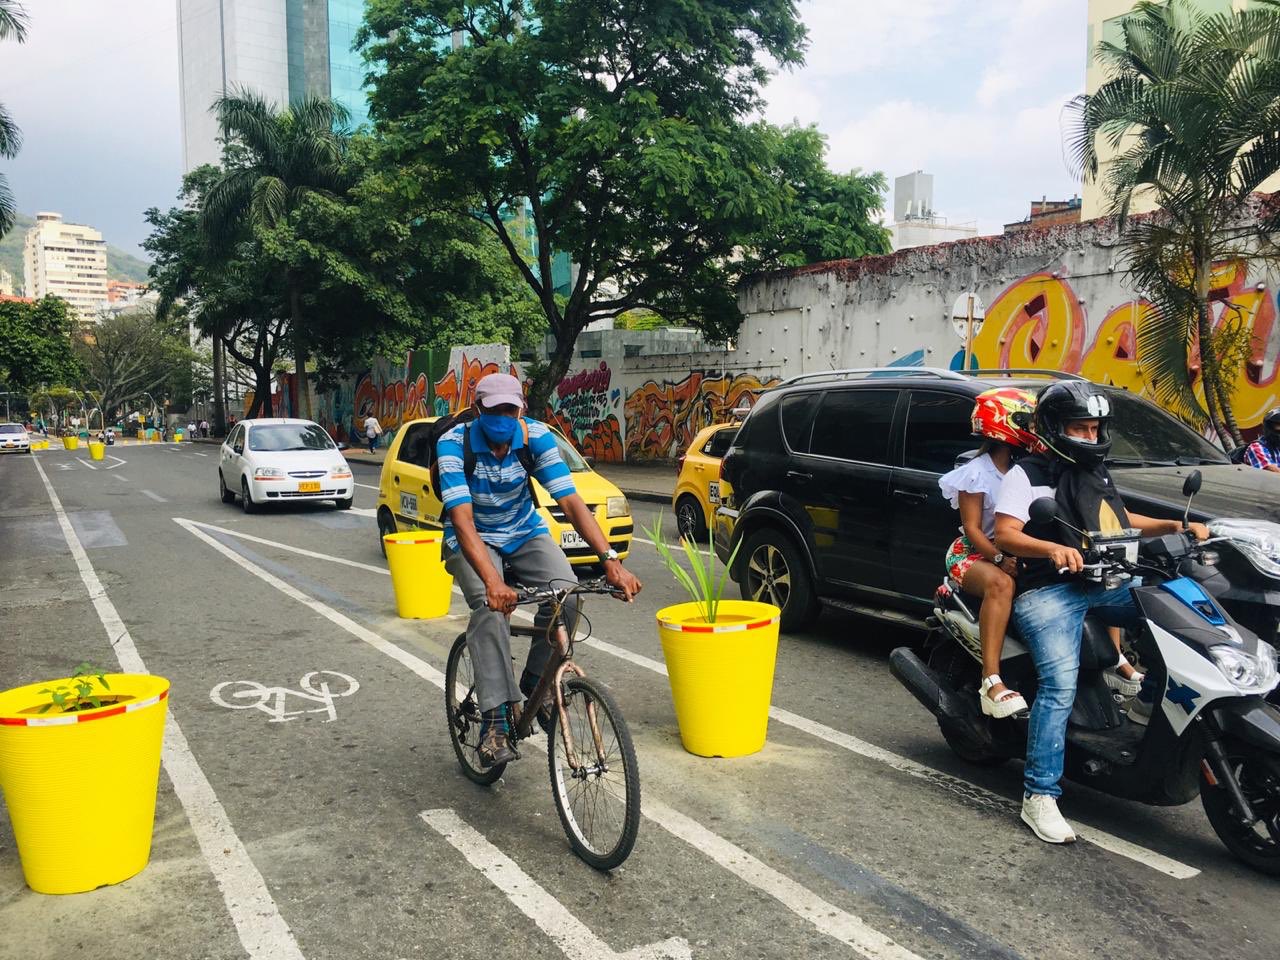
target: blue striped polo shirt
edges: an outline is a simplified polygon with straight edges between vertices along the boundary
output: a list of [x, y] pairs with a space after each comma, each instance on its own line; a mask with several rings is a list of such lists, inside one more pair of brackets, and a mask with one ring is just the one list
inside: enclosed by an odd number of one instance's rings
[[[444, 538], [447, 549], [459, 550], [458, 542], [447, 511], [460, 504], [471, 503], [476, 530], [484, 542], [506, 556], [537, 535], [549, 533], [531, 498], [526, 471], [514, 451], [525, 443], [522, 430], [517, 427], [510, 450], [502, 463], [493, 455], [477, 422], [469, 425], [460, 424], [442, 435], [437, 442], [437, 462], [444, 509]], [[526, 418], [529, 448], [533, 458], [535, 478], [556, 501], [577, 492], [570, 473], [559, 452], [554, 435], [545, 424]], [[464, 472], [463, 449], [464, 435], [468, 438], [475, 460], [475, 470], [469, 481]]]

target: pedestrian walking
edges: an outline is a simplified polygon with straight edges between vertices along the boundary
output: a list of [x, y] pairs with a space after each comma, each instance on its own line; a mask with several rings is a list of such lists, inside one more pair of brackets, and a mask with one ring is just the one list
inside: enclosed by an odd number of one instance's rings
[[202, 439], [208, 437], [209, 429], [209, 425], [207, 419], [202, 419], [199, 424], [200, 435]]
[[377, 439], [384, 432], [377, 418], [371, 412], [366, 418], [364, 422], [364, 431], [369, 447], [369, 451], [371, 454], [375, 452], [377, 445]]

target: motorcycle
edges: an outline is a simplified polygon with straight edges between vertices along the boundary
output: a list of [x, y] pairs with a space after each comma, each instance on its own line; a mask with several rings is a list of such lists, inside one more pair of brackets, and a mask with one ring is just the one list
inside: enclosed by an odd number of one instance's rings
[[[1199, 796], [1211, 826], [1230, 852], [1255, 870], [1280, 877], [1280, 710], [1263, 699], [1280, 685], [1275, 648], [1233, 618], [1201, 583], [1210, 579], [1214, 553], [1185, 532], [1143, 540], [1136, 529], [1108, 535], [1076, 530], [1088, 545], [1082, 577], [1110, 589], [1142, 576], [1142, 585], [1131, 588], [1141, 624], [1129, 637], [1140, 653], [1154, 701], [1148, 723], [1136, 722], [1120, 709], [1122, 701], [1107, 685], [1102, 674], [1115, 665], [1116, 652], [1105, 626], [1090, 618], [1084, 625], [1076, 696], [1067, 730], [1066, 776], [1108, 794], [1156, 806], [1181, 805]], [[964, 596], [950, 577], [937, 591], [924, 662], [910, 647], [895, 648], [890, 657], [891, 673], [937, 718], [943, 738], [959, 757], [974, 764], [993, 765], [1025, 755], [1029, 714], [994, 721], [981, 713], [978, 699], [980, 652], [977, 601]], [[1027, 647], [1012, 634], [1006, 639], [999, 673], [1031, 702], [1037, 689], [1037, 672]], [[1039, 525], [1059, 520], [1056, 502], [1044, 497], [1032, 505], [1031, 519]], [[1200, 473], [1194, 472], [1183, 487], [1189, 502], [1199, 488]]]

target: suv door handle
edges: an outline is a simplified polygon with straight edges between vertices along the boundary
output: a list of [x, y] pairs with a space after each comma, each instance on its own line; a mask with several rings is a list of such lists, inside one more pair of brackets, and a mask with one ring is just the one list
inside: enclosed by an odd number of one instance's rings
[[790, 479], [811, 480], [813, 475], [811, 473], [793, 470], [786, 470], [786, 477]]
[[921, 492], [900, 488], [896, 488], [891, 491], [894, 496], [916, 503], [925, 503], [928, 499], [928, 494]]

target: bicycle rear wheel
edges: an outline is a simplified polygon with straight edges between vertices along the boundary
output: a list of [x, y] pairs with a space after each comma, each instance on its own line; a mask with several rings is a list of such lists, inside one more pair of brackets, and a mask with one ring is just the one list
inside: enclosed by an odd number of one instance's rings
[[445, 673], [445, 703], [449, 733], [453, 748], [465, 776], [477, 784], [488, 785], [498, 781], [505, 769], [506, 763], [485, 767], [481, 764], [478, 751], [480, 740], [481, 715], [476, 698], [474, 673], [467, 646], [466, 635], [462, 634], [456, 640], [450, 652]]
[[[565, 713], [579, 767], [575, 772], [568, 761], [562, 729], [556, 712], [548, 739], [548, 759], [554, 799], [562, 825], [576, 854], [595, 869], [608, 870], [618, 866], [629, 856], [638, 834], [640, 811], [640, 785], [638, 765], [631, 736], [613, 697], [606, 688], [583, 677], [569, 677], [563, 686]], [[601, 750], [597, 750], [591, 727], [592, 714], [599, 732]]]

